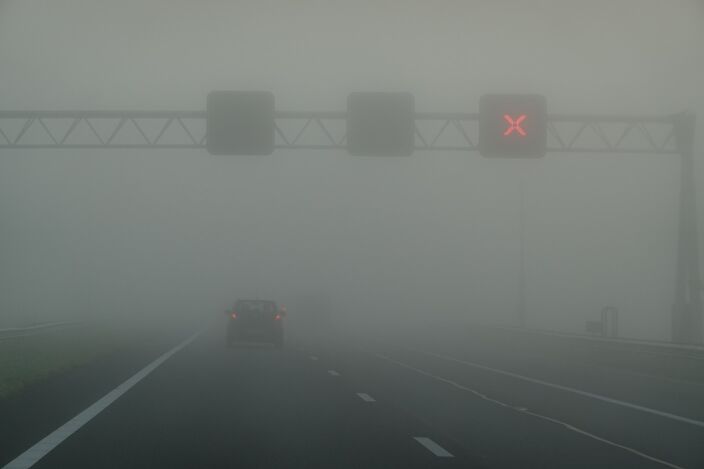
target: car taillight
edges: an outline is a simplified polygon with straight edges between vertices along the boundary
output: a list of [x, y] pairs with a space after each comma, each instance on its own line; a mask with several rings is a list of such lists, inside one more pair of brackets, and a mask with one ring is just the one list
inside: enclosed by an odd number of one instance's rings
[[278, 313], [274, 316], [274, 320], [281, 320], [282, 316], [282, 315]]
[[231, 314], [231, 318], [233, 319], [237, 319], [237, 312], [234, 312], [234, 310]]

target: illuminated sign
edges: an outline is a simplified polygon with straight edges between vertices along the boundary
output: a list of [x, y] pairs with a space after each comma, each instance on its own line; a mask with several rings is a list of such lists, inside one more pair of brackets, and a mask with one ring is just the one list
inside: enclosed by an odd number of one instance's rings
[[521, 123], [526, 119], [526, 115], [522, 114], [514, 120], [512, 117], [507, 114], [504, 115], [504, 120], [506, 120], [509, 126], [504, 133], [503, 132], [504, 137], [509, 136], [515, 131], [521, 136], [525, 137], [527, 134], [525, 130], [521, 127]]
[[506, 95], [495, 94], [481, 96], [479, 108], [479, 151], [483, 156], [496, 157], [539, 157], [545, 155], [547, 138], [547, 108], [546, 99], [539, 95]]

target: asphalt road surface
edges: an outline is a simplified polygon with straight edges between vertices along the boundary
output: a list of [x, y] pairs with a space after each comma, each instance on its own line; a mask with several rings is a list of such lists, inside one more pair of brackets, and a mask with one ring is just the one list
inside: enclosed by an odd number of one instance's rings
[[[0, 453], [0, 466], [46, 468], [422, 468], [445, 467], [472, 468], [704, 468], [704, 354], [643, 347], [589, 343], [566, 338], [539, 338], [500, 330], [428, 327], [419, 332], [398, 331], [391, 336], [354, 337], [335, 333], [290, 337], [284, 350], [254, 345], [225, 348], [223, 327], [214, 323], [190, 341], [178, 340], [127, 356], [115, 357], [55, 379], [0, 406]], [[90, 406], [106, 395], [112, 396], [99, 409]], [[134, 374], [151, 363], [150, 373]], [[31, 455], [46, 454], [31, 465]]]

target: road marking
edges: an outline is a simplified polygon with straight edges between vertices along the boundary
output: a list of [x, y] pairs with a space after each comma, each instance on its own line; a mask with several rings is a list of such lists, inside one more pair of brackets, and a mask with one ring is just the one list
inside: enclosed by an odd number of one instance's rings
[[449, 452], [431, 439], [426, 437], [414, 437], [415, 440], [431, 452], [438, 457], [453, 458], [454, 456]]
[[375, 399], [370, 396], [369, 394], [363, 393], [357, 393], [357, 394], [363, 401], [368, 402], [375, 402]]
[[340, 376], [340, 375], [337, 371], [333, 370], [328, 370], [328, 373], [332, 376]]
[[420, 374], [434, 379], [450, 385], [456, 388], [474, 395], [482, 399], [497, 405], [559, 425], [567, 429], [601, 442], [619, 448], [643, 458], [660, 464], [673, 469], [686, 469], [682, 467], [654, 457], [641, 452], [637, 450], [606, 439], [593, 434], [560, 420], [536, 413], [524, 408], [511, 405], [488, 396], [475, 390], [462, 385], [456, 382], [431, 373], [396, 360], [387, 356], [380, 354], [373, 354], [377, 357], [413, 371]]
[[318, 359], [318, 357], [316, 356], [310, 356], [309, 358], [314, 361], [317, 361]]
[[415, 352], [458, 363], [467, 366], [488, 371], [517, 379], [576, 394], [620, 406], [625, 407], [681, 422], [704, 428], [704, 421], [701, 421], [635, 404], [620, 400], [566, 386], [553, 383], [534, 378], [472, 362], [462, 360], [448, 356], [414, 349]]
[[200, 330], [158, 358], [77, 415], [3, 467], [3, 469], [23, 469], [30, 468], [66, 439], [99, 414], [121, 396], [176, 353], [192, 342], [203, 331]]
[[[560, 363], [570, 366], [575, 364], [582, 367], [596, 369], [620, 375], [627, 375], [656, 380], [669, 382], [682, 385], [695, 386], [704, 387], [704, 382], [698, 382], [656, 375], [654, 374], [640, 372], [627, 370], [615, 366], [611, 366], [600, 364], [592, 364], [581, 361], [577, 361], [571, 362], [567, 360], [557, 359]], [[541, 357], [533, 355], [529, 358], [541, 359]]]

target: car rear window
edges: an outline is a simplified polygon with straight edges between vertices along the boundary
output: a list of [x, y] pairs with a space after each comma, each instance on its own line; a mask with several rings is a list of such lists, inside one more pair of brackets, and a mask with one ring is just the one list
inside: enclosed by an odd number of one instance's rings
[[264, 301], [244, 300], [242, 301], [238, 301], [235, 307], [236, 310], [241, 313], [274, 313], [276, 310], [276, 306], [274, 302], [268, 301]]

